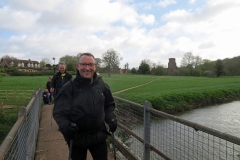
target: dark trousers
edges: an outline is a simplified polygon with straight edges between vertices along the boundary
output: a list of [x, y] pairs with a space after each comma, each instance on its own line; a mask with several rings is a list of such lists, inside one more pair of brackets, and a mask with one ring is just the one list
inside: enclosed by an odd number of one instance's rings
[[52, 97], [53, 93], [50, 93], [50, 97], [49, 98], [51, 104], [52, 102]]
[[108, 154], [106, 141], [105, 141], [102, 143], [98, 144], [98, 145], [86, 148], [79, 148], [81, 147], [72, 146], [72, 152], [71, 156], [72, 160], [86, 160], [87, 154], [87, 152], [88, 148], [93, 158], [93, 160], [107, 160], [107, 158]]

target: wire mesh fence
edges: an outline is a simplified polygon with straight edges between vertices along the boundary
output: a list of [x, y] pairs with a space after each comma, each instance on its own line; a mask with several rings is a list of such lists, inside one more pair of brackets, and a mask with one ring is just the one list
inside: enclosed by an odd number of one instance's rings
[[42, 90], [40, 86], [36, 91], [37, 92], [32, 93], [32, 97], [30, 101], [26, 107], [24, 107], [20, 108], [18, 115], [18, 119], [3, 142], [0, 147], [0, 160], [30, 160], [34, 159], [36, 147], [38, 131], [39, 127], [39, 122], [41, 110]]
[[[240, 160], [240, 138], [224, 133], [220, 131], [185, 120], [172, 115], [155, 110], [150, 107], [150, 103], [146, 102], [143, 106], [117, 97], [114, 97], [116, 102], [116, 112], [118, 120], [118, 129], [116, 133], [115, 132], [118, 150], [117, 153], [119, 159], [130, 159], [159, 160], [163, 159], [184, 160], [225, 160], [229, 159], [234, 160]], [[128, 150], [126, 155], [125, 150]]]

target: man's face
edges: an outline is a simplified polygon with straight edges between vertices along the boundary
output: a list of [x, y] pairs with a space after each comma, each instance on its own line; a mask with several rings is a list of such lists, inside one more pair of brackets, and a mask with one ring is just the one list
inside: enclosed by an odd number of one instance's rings
[[76, 66], [79, 71], [79, 72], [82, 77], [92, 79], [95, 71], [96, 71], [96, 67], [94, 58], [91, 56], [83, 55], [79, 60], [78, 64]]
[[59, 71], [62, 73], [66, 72], [65, 71], [65, 66], [61, 64], [59, 66]]

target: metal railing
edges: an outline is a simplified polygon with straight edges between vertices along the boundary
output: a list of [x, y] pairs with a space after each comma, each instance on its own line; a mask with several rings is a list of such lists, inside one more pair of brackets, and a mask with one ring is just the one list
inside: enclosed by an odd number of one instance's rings
[[30, 160], [34, 159], [35, 153], [38, 134], [40, 114], [41, 114], [42, 95], [42, 91], [41, 86], [35, 91], [37, 92], [32, 93], [32, 97], [26, 108], [24, 107], [20, 108], [19, 112], [18, 113], [18, 118], [16, 122], [2, 143], [0, 147], [0, 160]]
[[132, 160], [136, 159], [151, 160], [167, 159], [180, 160], [215, 160], [225, 160], [229, 159], [234, 160], [240, 160], [240, 138], [222, 132], [199, 124], [188, 121], [166, 113], [153, 109], [148, 101], [142, 105], [116, 97], [114, 97], [116, 104], [116, 112], [118, 120], [118, 128], [115, 134], [115, 143], [118, 150], [116, 155], [121, 159], [127, 159]]

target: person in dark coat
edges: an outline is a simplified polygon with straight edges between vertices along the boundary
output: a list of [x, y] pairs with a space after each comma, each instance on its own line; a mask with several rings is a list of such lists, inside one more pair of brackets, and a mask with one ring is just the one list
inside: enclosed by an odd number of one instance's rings
[[68, 72], [66, 70], [66, 64], [64, 62], [60, 62], [58, 65], [58, 70], [59, 70], [53, 77], [50, 84], [50, 92], [54, 93], [53, 94], [54, 99], [55, 98], [59, 91], [62, 86], [66, 83], [72, 79], [72, 75]]
[[45, 88], [44, 93], [43, 91], [42, 96], [44, 104], [50, 104], [50, 99], [49, 101], [50, 94], [47, 88]]
[[89, 150], [94, 160], [107, 160], [107, 145], [106, 140], [109, 133], [107, 127], [108, 126], [110, 132], [114, 133], [117, 128], [117, 121], [116, 116], [114, 112], [115, 108], [115, 103], [111, 92], [109, 86], [105, 83], [101, 77], [97, 75], [96, 70], [96, 66], [94, 56], [90, 53], [82, 53], [76, 65], [76, 67], [78, 70], [75, 78], [70, 81], [61, 88], [56, 98], [56, 102], [53, 111], [53, 116], [59, 127], [61, 132], [70, 147], [71, 142], [72, 144], [72, 149], [71, 156], [72, 160], [82, 160], [86, 159], [87, 154], [87, 150]]
[[49, 77], [47, 81], [46, 86], [50, 94], [49, 100], [51, 105], [52, 102], [52, 93], [50, 87], [51, 89], [51, 77]]

